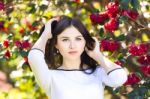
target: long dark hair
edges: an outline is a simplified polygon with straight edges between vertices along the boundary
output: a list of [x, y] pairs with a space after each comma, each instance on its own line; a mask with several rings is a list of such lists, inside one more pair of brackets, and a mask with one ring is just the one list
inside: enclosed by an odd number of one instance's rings
[[[95, 46], [95, 40], [92, 38], [87, 30], [80, 20], [76, 18], [72, 18], [67, 16], [60, 16], [60, 18], [59, 22], [55, 21], [53, 21], [51, 25], [52, 31], [51, 29], [52, 34], [52, 38], [47, 40], [47, 42], [45, 48], [45, 60], [50, 70], [51, 69], [56, 69], [60, 66], [62, 65], [63, 58], [61, 54], [59, 53], [57, 53], [57, 48], [56, 50], [55, 46], [57, 43], [57, 36], [62, 33], [65, 29], [71, 26], [74, 26], [83, 36], [86, 42], [86, 45], [85, 45], [89, 50], [93, 50]], [[91, 74], [95, 71], [98, 64], [95, 60], [88, 56], [86, 52], [84, 50], [83, 53], [81, 55], [81, 60], [80, 69], [84, 71], [86, 74]], [[91, 69], [91, 72], [85, 72], [85, 70], [87, 70], [83, 68], [83, 64], [86, 64], [88, 67], [88, 69]], [[40, 35], [41, 35], [45, 27], [41, 27], [43, 28], [40, 31]]]

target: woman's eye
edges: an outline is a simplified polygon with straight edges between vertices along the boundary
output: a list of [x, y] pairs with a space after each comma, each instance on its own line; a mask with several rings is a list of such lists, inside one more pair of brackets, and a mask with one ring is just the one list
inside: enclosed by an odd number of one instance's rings
[[64, 39], [61, 41], [67, 41], [69, 39]]
[[81, 38], [77, 38], [77, 40], [81, 40]]

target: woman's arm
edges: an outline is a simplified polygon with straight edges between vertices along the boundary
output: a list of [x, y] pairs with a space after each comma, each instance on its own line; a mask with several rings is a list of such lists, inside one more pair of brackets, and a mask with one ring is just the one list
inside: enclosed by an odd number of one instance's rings
[[114, 63], [110, 60], [104, 56], [102, 54], [100, 51], [99, 41], [98, 41], [96, 37], [94, 37], [92, 38], [96, 41], [96, 45], [94, 49], [94, 50], [91, 51], [86, 48], [87, 49], [85, 49], [88, 55], [96, 61], [104, 68], [107, 73], [108, 73], [113, 70], [116, 69], [120, 68], [122, 67]]
[[54, 20], [58, 20], [58, 17], [56, 18], [51, 19], [45, 24], [45, 28], [42, 34], [38, 40], [36, 42], [31, 49], [35, 49], [35, 48], [40, 50], [45, 53], [45, 46], [48, 39], [52, 38], [51, 29], [51, 24]]
[[50, 92], [51, 78], [51, 74], [50, 70], [49, 70], [44, 58], [45, 48], [46, 43], [48, 39], [52, 37], [51, 32], [51, 23], [53, 20], [57, 20], [56, 19], [52, 19], [48, 21], [45, 25], [45, 29], [41, 36], [40, 37], [35, 43], [31, 49], [28, 54], [28, 61], [34, 75], [36, 80], [41, 87], [47, 92], [45, 93], [49, 93]]
[[101, 79], [105, 84], [106, 85], [113, 87], [118, 87], [122, 85], [127, 79], [127, 74], [125, 70], [120, 66], [114, 63], [110, 60], [104, 56], [102, 54], [99, 49], [100, 48], [99, 43], [99, 41], [95, 38], [94, 38], [96, 42], [96, 45], [93, 51], [90, 51], [86, 49], [87, 54], [100, 64], [101, 68], [99, 72], [98, 71], [99, 77], [103, 79]]

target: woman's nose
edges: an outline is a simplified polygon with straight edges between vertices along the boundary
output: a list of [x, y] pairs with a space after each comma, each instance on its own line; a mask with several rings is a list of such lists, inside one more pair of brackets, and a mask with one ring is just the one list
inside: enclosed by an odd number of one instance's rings
[[71, 41], [69, 47], [70, 48], [72, 49], [76, 47], [76, 43], [73, 41]]

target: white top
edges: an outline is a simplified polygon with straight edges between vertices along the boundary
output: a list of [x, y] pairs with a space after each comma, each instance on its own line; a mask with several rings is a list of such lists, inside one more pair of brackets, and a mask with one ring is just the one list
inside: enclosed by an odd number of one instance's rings
[[[104, 89], [105, 85], [112, 87], [118, 87], [122, 85], [127, 79], [127, 75], [123, 68], [111, 71], [108, 75], [102, 67], [98, 66], [95, 72], [89, 75], [80, 70], [62, 70], [64, 69], [49, 70], [47, 65], [44, 59], [44, 55], [41, 51], [37, 50], [32, 50], [29, 52], [28, 59], [29, 63], [36, 79], [36, 80], [38, 83], [46, 93], [46, 94], [49, 98], [50, 99], [103, 99], [104, 97]], [[90, 71], [90, 69], [85, 70], [88, 71]]]

